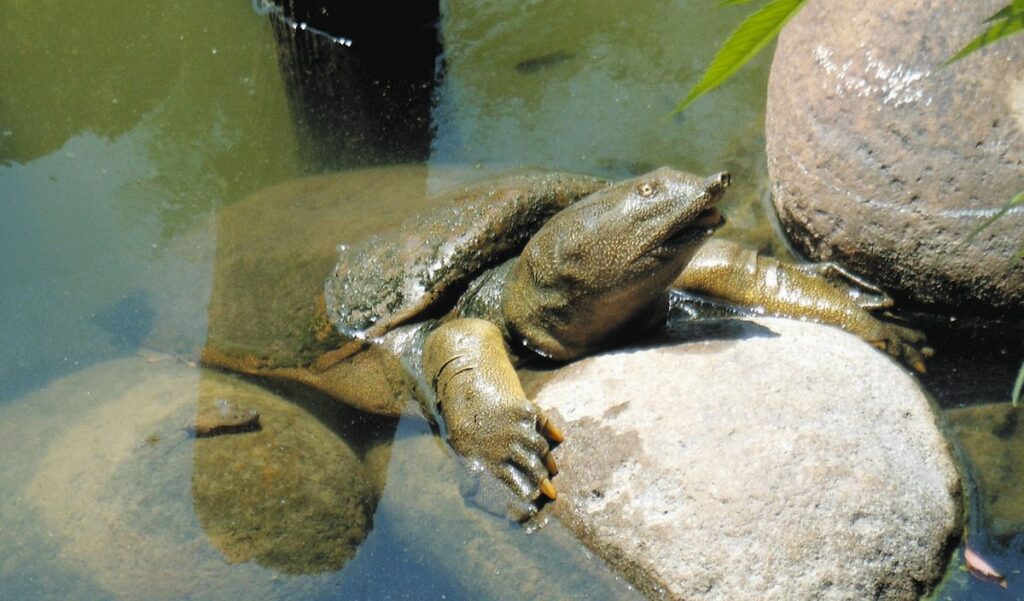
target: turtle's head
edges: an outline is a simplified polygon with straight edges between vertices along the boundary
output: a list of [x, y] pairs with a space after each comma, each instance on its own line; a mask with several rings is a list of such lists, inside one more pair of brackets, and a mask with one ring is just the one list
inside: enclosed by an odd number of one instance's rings
[[600, 190], [555, 215], [528, 243], [507, 282], [502, 305], [510, 330], [522, 337], [529, 347], [543, 355], [566, 361], [609, 343], [637, 326], [650, 312], [705, 239], [724, 221], [714, 205], [731, 181], [728, 172], [704, 178], [667, 168], [663, 168]]

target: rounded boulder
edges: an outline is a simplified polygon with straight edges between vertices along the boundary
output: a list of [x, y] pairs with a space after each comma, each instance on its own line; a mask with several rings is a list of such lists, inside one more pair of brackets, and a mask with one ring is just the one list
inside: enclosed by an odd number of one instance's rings
[[968, 241], [970, 233], [998, 212], [1024, 185], [1024, 36], [1010, 36], [948, 65], [943, 63], [989, 26], [984, 21], [1008, 3], [1002, 0], [963, 3], [952, 0], [917, 0], [892, 3], [879, 0], [839, 4], [811, 0], [780, 35], [770, 77], [766, 121], [768, 160], [775, 207], [790, 240], [811, 259], [836, 261], [867, 276], [905, 300], [938, 308], [1004, 313], [1024, 311], [1024, 262], [1012, 262], [1024, 239], [1024, 207], [1018, 206]]

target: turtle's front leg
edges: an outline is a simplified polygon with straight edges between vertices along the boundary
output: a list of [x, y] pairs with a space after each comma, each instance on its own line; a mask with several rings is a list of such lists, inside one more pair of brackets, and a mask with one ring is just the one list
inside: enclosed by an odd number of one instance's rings
[[808, 319], [841, 327], [902, 360], [919, 372], [925, 371], [924, 360], [933, 351], [924, 345], [924, 335], [919, 331], [878, 319], [870, 311], [889, 308], [893, 302], [882, 291], [834, 264], [825, 263], [806, 265], [788, 263], [769, 257], [759, 256], [756, 252], [726, 240], [712, 239], [699, 249], [673, 285], [677, 288], [778, 315]]
[[502, 332], [492, 323], [480, 319], [462, 318], [443, 324], [426, 339], [423, 352], [424, 375], [436, 391], [438, 408], [451, 446], [466, 459], [471, 469], [487, 469], [512, 492], [507, 509], [513, 519], [525, 520], [537, 512], [535, 502], [542, 493], [553, 500], [557, 493], [550, 480], [557, 470], [545, 436], [556, 442], [562, 441], [562, 434], [526, 396], [506, 350]]

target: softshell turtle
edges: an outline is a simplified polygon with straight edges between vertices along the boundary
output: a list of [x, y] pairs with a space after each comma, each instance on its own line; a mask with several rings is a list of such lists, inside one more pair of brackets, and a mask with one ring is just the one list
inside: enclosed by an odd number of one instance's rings
[[[706, 240], [723, 220], [715, 205], [731, 181], [727, 172], [703, 178], [665, 167], [618, 184], [587, 176], [556, 173], [521, 174], [461, 187], [390, 229], [358, 229], [357, 223], [392, 218], [422, 207], [422, 172], [407, 167], [407, 190], [394, 190], [404, 180], [392, 172], [378, 172], [376, 185], [349, 183], [362, 214], [345, 213], [344, 200], [328, 193], [325, 180], [309, 180], [286, 201], [263, 202], [271, 211], [259, 217], [258, 203], [235, 207], [222, 220], [205, 362], [222, 368], [312, 386], [358, 408], [395, 416], [414, 406], [436, 425], [474, 473], [492, 474], [485, 498], [499, 501], [511, 516], [522, 520], [536, 513], [539, 496], [556, 497], [550, 478], [556, 471], [547, 440], [560, 441], [563, 434], [527, 399], [513, 366], [532, 355], [565, 362], [633, 337], [663, 323], [670, 288], [678, 288], [773, 313], [819, 320], [841, 326], [922, 369], [919, 332], [878, 320], [870, 312], [892, 304], [886, 296], [831, 264], [797, 265], [766, 258], [728, 242]], [[400, 202], [404, 193], [416, 204], [412, 210]]]

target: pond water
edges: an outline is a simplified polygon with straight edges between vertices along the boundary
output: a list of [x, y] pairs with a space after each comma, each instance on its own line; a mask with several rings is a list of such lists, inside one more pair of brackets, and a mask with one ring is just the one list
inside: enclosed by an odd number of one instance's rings
[[[379, 82], [372, 70], [351, 75], [365, 89], [406, 99], [410, 115], [329, 89], [297, 90], [303, 42], [286, 46], [281, 64], [272, 11], [240, 3], [33, 4], [12, 0], [0, 27], [0, 313], [5, 342], [0, 349], [0, 591], [17, 599], [337, 599], [499, 598], [508, 595], [621, 599], [639, 595], [555, 523], [533, 535], [467, 507], [456, 493], [449, 457], [420, 420], [370, 420], [304, 391], [278, 390], [303, 408], [304, 418], [267, 391], [194, 367], [206, 337], [219, 246], [218, 214], [262, 189], [312, 174], [341, 169], [360, 222], [403, 215], [358, 204], [359, 191], [367, 187], [436, 190], [449, 181], [525, 165], [623, 178], [665, 164], [699, 173], [730, 170], [736, 183], [724, 208], [731, 220], [722, 233], [783, 256], [786, 252], [764, 210], [767, 187], [762, 130], [768, 56], [756, 59], [738, 79], [675, 118], [665, 118], [745, 9], [708, 3], [530, 2], [512, 11], [502, 2], [451, 0], [442, 4], [439, 22], [444, 51], [436, 83], [431, 55], [428, 80]], [[921, 316], [941, 352], [926, 383], [946, 409], [999, 401], [1011, 384], [1021, 332], [988, 322]], [[293, 490], [281, 487], [275, 508], [249, 504], [250, 476], [271, 479], [327, 455], [352, 469], [324, 477], [324, 486], [365, 491], [344, 507], [368, 520], [358, 553], [339, 556], [314, 548], [299, 563], [273, 553], [319, 537], [308, 515], [286, 503]], [[1024, 482], [1012, 456], [1024, 433], [1001, 407], [992, 414], [956, 418], [975, 467], [989, 460], [1001, 469], [988, 503], [978, 505], [971, 534], [1011, 577], [1024, 566], [1024, 526], [999, 504]], [[230, 457], [259, 455], [259, 450], [221, 448], [189, 438], [184, 429], [197, 404], [216, 404], [225, 386], [296, 426], [274, 440], [293, 451], [288, 463], [237, 464]], [[1018, 598], [955, 570], [940, 599]], [[397, 44], [402, 35], [382, 29], [348, 32], [328, 45]], [[240, 541], [218, 525], [233, 520], [266, 534]], [[332, 117], [360, 124], [356, 133], [317, 130]], [[339, 98], [363, 107], [357, 115], [339, 115]], [[412, 162], [413, 166], [366, 171], [367, 166]], [[324, 492], [302, 483], [307, 501]], [[387, 482], [375, 481], [381, 464], [387, 464]]]

